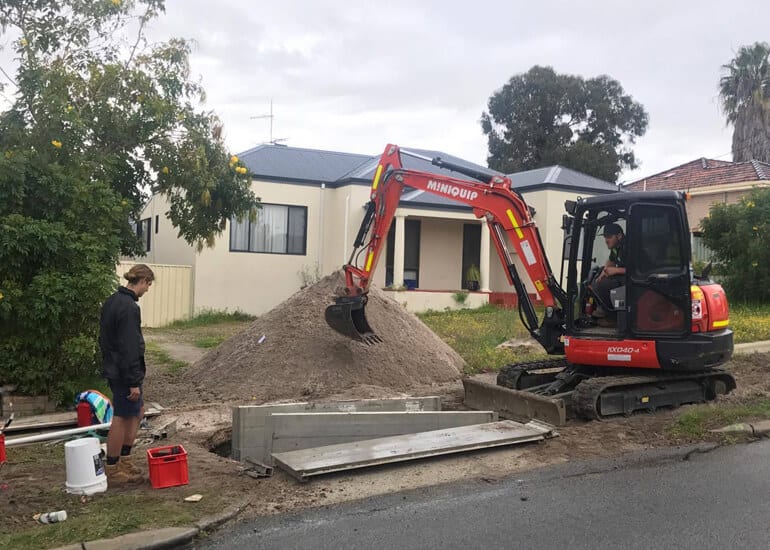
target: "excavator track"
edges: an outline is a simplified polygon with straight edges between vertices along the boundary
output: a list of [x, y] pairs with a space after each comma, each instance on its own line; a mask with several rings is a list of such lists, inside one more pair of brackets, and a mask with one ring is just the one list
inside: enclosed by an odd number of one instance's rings
[[[497, 384], [511, 389], [521, 390], [547, 383], [552, 381], [558, 371], [562, 371], [570, 366], [569, 362], [564, 358], [552, 359], [509, 364], [502, 367], [498, 373], [497, 380]], [[537, 373], [532, 371], [549, 371], [548, 374]]]
[[572, 410], [575, 416], [590, 420], [603, 418], [620, 414], [628, 415], [641, 410], [653, 411], [662, 407], [677, 407], [685, 404], [702, 402], [713, 400], [717, 395], [726, 394], [737, 386], [734, 379], [726, 370], [717, 368], [706, 371], [686, 374], [641, 376], [600, 376], [584, 380], [577, 385], [572, 393]]

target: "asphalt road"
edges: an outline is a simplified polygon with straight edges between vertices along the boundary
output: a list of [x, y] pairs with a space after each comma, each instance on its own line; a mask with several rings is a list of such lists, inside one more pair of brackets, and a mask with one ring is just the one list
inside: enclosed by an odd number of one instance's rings
[[195, 548], [324, 549], [377, 549], [412, 548], [445, 550], [486, 548], [594, 550], [598, 548], [646, 549], [770, 549], [770, 440], [752, 444], [718, 448], [705, 452], [690, 452], [686, 449], [648, 452], [619, 459], [573, 464], [540, 470], [514, 479], [460, 484], [398, 494], [301, 513], [264, 518], [232, 527], [196, 544]]

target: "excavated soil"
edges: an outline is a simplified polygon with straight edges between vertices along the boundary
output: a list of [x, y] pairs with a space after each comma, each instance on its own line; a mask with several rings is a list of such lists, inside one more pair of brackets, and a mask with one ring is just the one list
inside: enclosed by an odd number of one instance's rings
[[427, 392], [433, 387], [460, 379], [463, 359], [419, 320], [381, 290], [372, 287], [366, 309], [368, 318], [376, 320], [373, 327], [383, 342], [370, 346], [352, 340], [333, 331], [324, 321], [324, 309], [332, 303], [337, 290], [344, 282], [340, 271], [300, 291], [255, 321], [243, 331], [208, 353], [182, 373], [177, 382], [182, 392], [171, 397], [172, 402], [190, 402], [190, 391], [196, 392], [202, 402], [247, 400], [256, 404], [284, 399], [297, 400], [370, 396], [379, 397], [420, 390]]

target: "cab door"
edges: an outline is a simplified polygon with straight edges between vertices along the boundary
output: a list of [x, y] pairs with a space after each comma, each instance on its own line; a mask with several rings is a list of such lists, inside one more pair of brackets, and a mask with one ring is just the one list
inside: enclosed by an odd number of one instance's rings
[[680, 338], [689, 334], [691, 325], [690, 278], [689, 268], [690, 256], [689, 230], [683, 206], [679, 204], [663, 203], [641, 203], [630, 206], [629, 239], [627, 277], [629, 287], [627, 295], [628, 315], [628, 328], [634, 336], [653, 338]]

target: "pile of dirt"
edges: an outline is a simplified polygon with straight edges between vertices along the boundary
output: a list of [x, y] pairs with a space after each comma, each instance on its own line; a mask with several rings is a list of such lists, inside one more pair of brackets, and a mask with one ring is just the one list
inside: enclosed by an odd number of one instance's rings
[[298, 292], [281, 304], [252, 323], [246, 330], [223, 343], [185, 370], [179, 381], [183, 387], [194, 388], [203, 401], [221, 400], [230, 401], [249, 400], [255, 404], [284, 399], [298, 400], [331, 397], [361, 397], [355, 389], [359, 389], [369, 396], [395, 395], [457, 380], [463, 367], [463, 359], [419, 320], [381, 290], [371, 287], [366, 313], [373, 329], [383, 342], [369, 346], [342, 336], [331, 329], [324, 320], [324, 309], [332, 303], [335, 291], [345, 283], [340, 271]]

